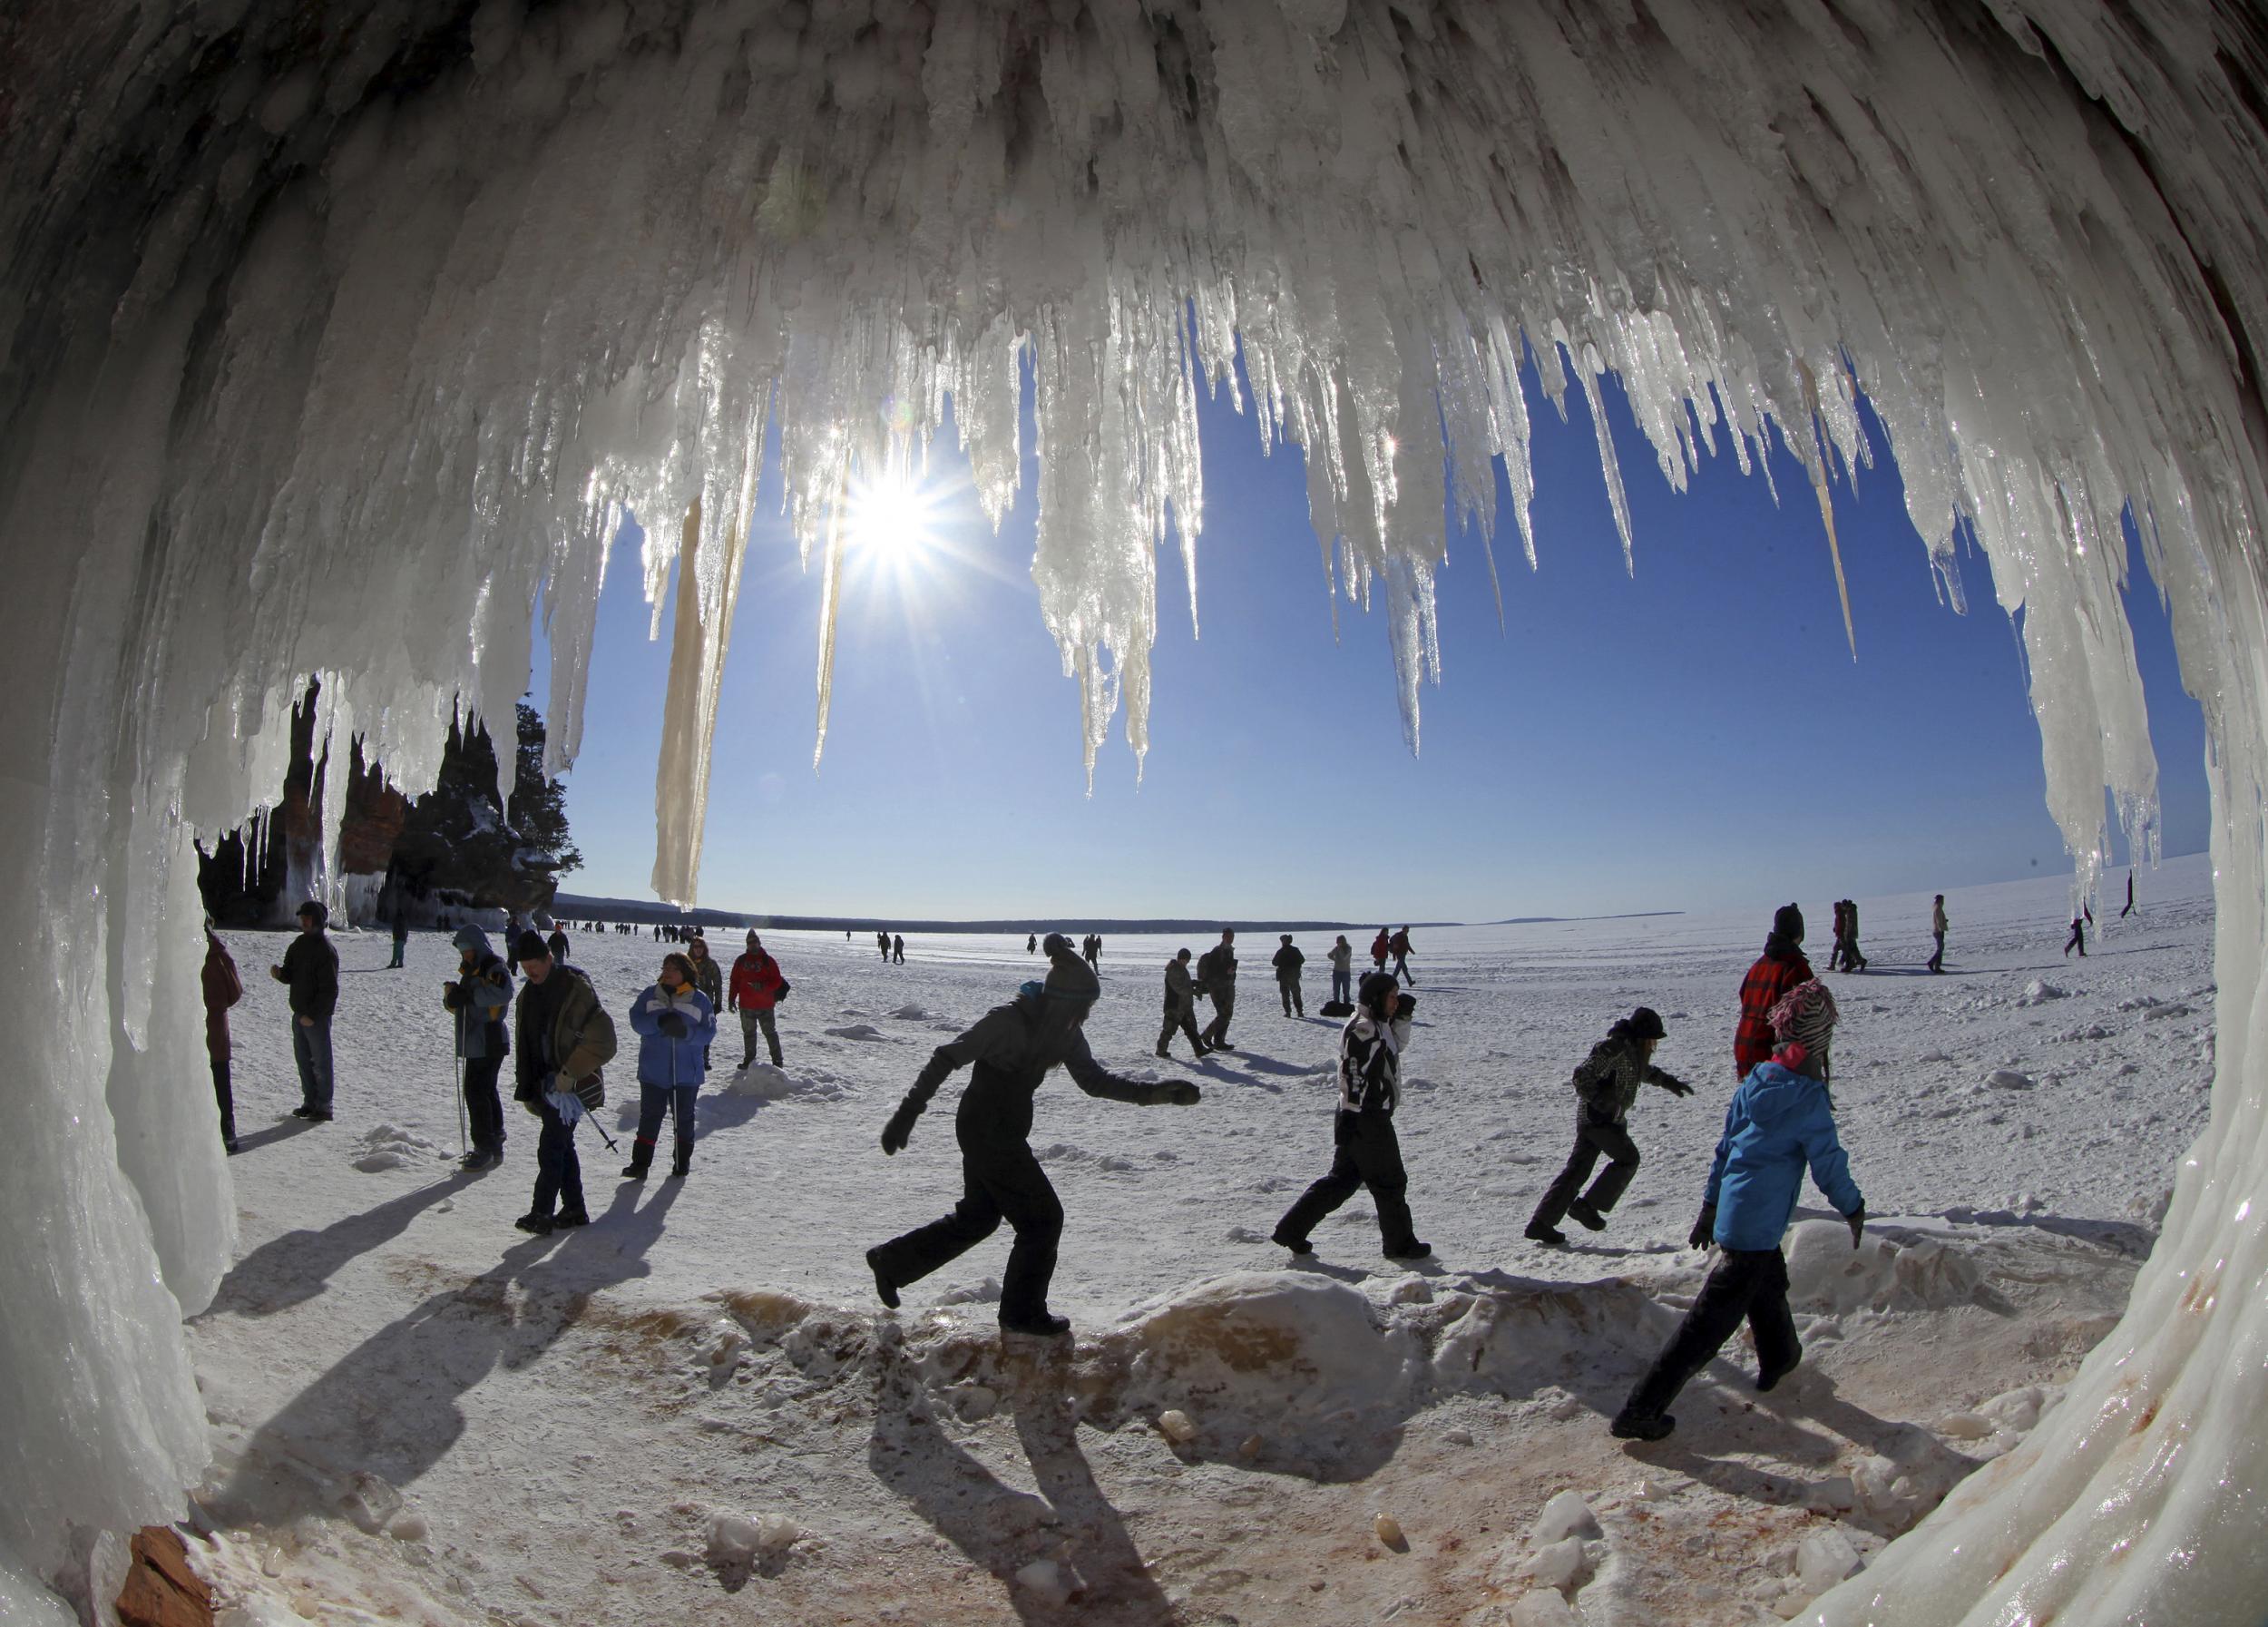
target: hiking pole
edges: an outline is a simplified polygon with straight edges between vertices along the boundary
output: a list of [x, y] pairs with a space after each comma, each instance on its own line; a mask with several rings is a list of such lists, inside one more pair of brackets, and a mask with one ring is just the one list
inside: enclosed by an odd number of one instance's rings
[[461, 1053], [456, 1058], [456, 1085], [455, 1093], [457, 1116], [460, 1129], [460, 1160], [469, 1156], [466, 1109], [463, 1088], [464, 1061]]
[[596, 1119], [594, 1112], [586, 1108], [582, 1115], [581, 1122], [589, 1122], [592, 1123], [595, 1134], [597, 1133], [611, 1153], [619, 1153], [619, 1144], [608, 1136]]

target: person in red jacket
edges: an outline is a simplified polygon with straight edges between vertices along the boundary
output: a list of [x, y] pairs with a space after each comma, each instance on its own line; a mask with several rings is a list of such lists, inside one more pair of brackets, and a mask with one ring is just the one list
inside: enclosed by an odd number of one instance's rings
[[1373, 942], [1370, 951], [1374, 971], [1384, 971], [1390, 950], [1390, 935], [1387, 928], [1382, 926]]
[[1783, 995], [1795, 986], [1813, 980], [1813, 973], [1801, 948], [1805, 926], [1799, 907], [1793, 902], [1776, 910], [1763, 955], [1751, 965], [1741, 986], [1739, 1019], [1735, 1039], [1735, 1076], [1744, 1080], [1757, 1064], [1770, 1058], [1775, 1043], [1767, 1014]]
[[755, 1033], [761, 1028], [773, 1066], [781, 1064], [782, 1053], [776, 1025], [774, 1007], [787, 985], [775, 959], [763, 949], [758, 934], [752, 930], [747, 933], [747, 948], [732, 964], [728, 994], [729, 1007], [739, 1012], [745, 1053], [739, 1068], [745, 1071], [753, 1063]]

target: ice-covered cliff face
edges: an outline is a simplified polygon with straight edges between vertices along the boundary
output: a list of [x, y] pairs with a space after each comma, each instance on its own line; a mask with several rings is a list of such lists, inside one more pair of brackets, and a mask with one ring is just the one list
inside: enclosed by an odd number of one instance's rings
[[[605, 544], [623, 506], [647, 517], [652, 590], [689, 544], [698, 613], [679, 622], [660, 888], [691, 894], [714, 695], [765, 429], [777, 425], [797, 534], [833, 584], [841, 495], [954, 418], [995, 514], [1016, 484], [1022, 369], [1037, 389], [1041, 608], [1080, 687], [1090, 762], [1117, 710], [1143, 750], [1158, 548], [1170, 516], [1194, 555], [1203, 518], [1194, 393], [1244, 387], [1257, 433], [1305, 447], [1325, 568], [1357, 600], [1381, 594], [1413, 744], [1448, 514], [1488, 519], [1501, 456], [1527, 539], [1526, 364], [1553, 399], [1618, 374], [1667, 477], [1780, 432], [1810, 470], [1893, 452], [1935, 556], [1971, 527], [2027, 647], [2054, 813], [2082, 856], [2098, 845], [2106, 785], [2146, 838], [2155, 777], [2119, 592], [2118, 512], [2132, 503], [2216, 744], [2222, 1027], [2214, 1129], [2185, 1167], [2165, 1244], [2054, 1427], [1823, 1609], [1831, 1621], [2192, 1620], [2268, 1589], [2251, 1515], [2267, 1465], [2268, 1308], [2257, 1295], [2268, 1126], [2260, 1075], [2263, 710], [2261, 338], [2268, 333], [2268, 40], [2251, 9], [2195, 0], [846, 0], [29, 1], [0, 18], [0, 886], [26, 926], [0, 953], [0, 1018], [27, 1060], [1, 1087], [15, 1140], [0, 1272], [0, 1591], [54, 1570], [70, 1524], [115, 1527], [165, 1513], [202, 1457], [201, 1424], [173, 1321], [207, 1299], [229, 1249], [229, 1205], [192, 1039], [196, 939], [187, 831], [233, 823], [280, 774], [290, 696], [319, 670], [331, 720], [415, 783], [430, 777], [454, 696], [501, 716], [523, 685], [538, 609], [552, 636], [554, 752], [572, 757]], [[1852, 402], [1871, 394], [1892, 445], [1866, 447]]]

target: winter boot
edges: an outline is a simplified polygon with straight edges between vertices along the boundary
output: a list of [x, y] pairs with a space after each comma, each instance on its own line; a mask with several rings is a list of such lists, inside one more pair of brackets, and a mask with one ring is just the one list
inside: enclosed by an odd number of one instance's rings
[[1382, 1250], [1385, 1259], [1400, 1261], [1412, 1261], [1430, 1258], [1433, 1252], [1429, 1245], [1413, 1238], [1403, 1243]]
[[1800, 1367], [1801, 1360], [1800, 1356], [1783, 1366], [1767, 1370], [1760, 1369], [1756, 1383], [1758, 1392], [1769, 1392]]
[[1305, 1238], [1289, 1236], [1279, 1226], [1272, 1234], [1270, 1240], [1295, 1256], [1302, 1257], [1313, 1255], [1314, 1251], [1313, 1244]]
[[1569, 1240], [1563, 1232], [1555, 1228], [1539, 1223], [1530, 1223], [1523, 1235], [1530, 1240], [1550, 1247], [1562, 1248], [1567, 1247]]
[[535, 1236], [548, 1236], [553, 1231], [555, 1223], [552, 1216], [532, 1211], [515, 1220], [513, 1223], [516, 1228]]
[[1032, 1317], [1012, 1319], [1002, 1317], [1000, 1325], [1003, 1333], [1051, 1338], [1063, 1337], [1070, 1332], [1070, 1324], [1068, 1318], [1042, 1311]]
[[1617, 1438], [1650, 1442], [1658, 1441], [1672, 1434], [1676, 1424], [1674, 1416], [1664, 1413], [1637, 1413], [1625, 1406], [1610, 1422], [1610, 1434]]
[[579, 1207], [574, 1209], [560, 1210], [552, 1219], [553, 1229], [566, 1229], [590, 1225], [591, 1218], [585, 1209]]
[[1588, 1230], [1594, 1231], [1603, 1231], [1607, 1227], [1606, 1220], [1589, 1201], [1579, 1197], [1569, 1202], [1567, 1211], [1568, 1215]]
[[690, 1154], [689, 1147], [680, 1146], [675, 1151], [670, 1179], [683, 1179], [689, 1174]]
[[877, 1296], [885, 1308], [894, 1310], [900, 1307], [901, 1302], [896, 1284], [890, 1278], [881, 1262], [881, 1249], [877, 1247], [866, 1250], [865, 1259], [873, 1273]]
[[641, 1138], [635, 1138], [633, 1143], [633, 1150], [631, 1161], [621, 1171], [623, 1180], [642, 1181], [648, 1176], [655, 1143]]
[[1160, 1059], [1170, 1060], [1170, 1054], [1166, 1045], [1160, 1044], [1156, 1049], [1155, 1054]]

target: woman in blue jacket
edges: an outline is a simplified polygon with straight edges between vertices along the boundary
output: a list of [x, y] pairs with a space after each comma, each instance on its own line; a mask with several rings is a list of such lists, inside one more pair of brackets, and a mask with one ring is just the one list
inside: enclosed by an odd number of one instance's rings
[[1787, 1301], [1788, 1278], [1780, 1243], [1793, 1216], [1804, 1170], [1846, 1220], [1857, 1248], [1866, 1216], [1862, 1194], [1852, 1180], [1837, 1132], [1827, 1083], [1830, 1040], [1838, 1014], [1830, 991], [1814, 978], [1791, 989], [1770, 1010], [1768, 1020], [1780, 1044], [1769, 1060], [1756, 1063], [1734, 1093], [1708, 1179], [1703, 1209], [1688, 1240], [1695, 1249], [1717, 1244], [1722, 1255], [1677, 1331], [1611, 1423], [1616, 1437], [1657, 1441], [1672, 1432], [1676, 1420], [1665, 1410], [1685, 1385], [1711, 1360], [1745, 1318], [1752, 1329], [1758, 1362], [1757, 1389], [1767, 1392], [1799, 1364], [1802, 1351]]
[[717, 1026], [713, 1002], [696, 986], [694, 965], [685, 954], [673, 953], [666, 956], [658, 981], [638, 995], [630, 1012], [631, 1025], [640, 1038], [637, 1074], [641, 1087], [640, 1114], [631, 1161], [622, 1172], [626, 1179], [641, 1180], [647, 1176], [663, 1117], [668, 1112], [675, 1121], [675, 1146], [671, 1179], [689, 1174], [697, 1093], [705, 1077], [707, 1051], [714, 1040]]

